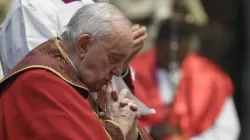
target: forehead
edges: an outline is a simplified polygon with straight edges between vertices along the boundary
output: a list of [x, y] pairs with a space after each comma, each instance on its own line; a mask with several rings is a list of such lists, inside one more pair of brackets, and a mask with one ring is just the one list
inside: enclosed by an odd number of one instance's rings
[[112, 34], [106, 35], [104, 36], [102, 40], [104, 47], [108, 49], [108, 52], [116, 54], [123, 55], [131, 52], [132, 48], [133, 40], [132, 31], [130, 25], [125, 21], [115, 21], [115, 22], [111, 24], [111, 26]]

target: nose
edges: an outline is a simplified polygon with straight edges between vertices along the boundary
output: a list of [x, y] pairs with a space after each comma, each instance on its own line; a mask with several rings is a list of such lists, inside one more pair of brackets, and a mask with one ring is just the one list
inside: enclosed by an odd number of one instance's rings
[[113, 75], [118, 76], [120, 76], [122, 73], [123, 68], [123, 64], [122, 63], [120, 64], [116, 64], [114, 68], [112, 70]]

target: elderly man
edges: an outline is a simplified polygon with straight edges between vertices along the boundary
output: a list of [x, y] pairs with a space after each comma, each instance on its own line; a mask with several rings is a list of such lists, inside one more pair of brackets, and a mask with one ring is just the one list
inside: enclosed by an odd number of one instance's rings
[[[84, 5], [95, 3], [91, 0], [32, 0], [14, 0], [12, 7], [8, 15], [0, 27], [0, 57], [2, 65], [4, 76], [7, 76], [11, 69], [26, 55], [33, 49], [39, 45], [47, 40], [59, 35], [65, 30], [65, 27], [75, 12]], [[135, 25], [132, 28], [134, 40], [133, 45], [133, 56], [143, 47], [143, 41], [147, 38], [146, 28]], [[124, 72], [122, 76], [126, 83], [132, 88], [131, 75], [127, 64], [124, 68]], [[15, 34], [12, 33], [15, 32]]]
[[[137, 120], [140, 116], [138, 109], [134, 102], [126, 98], [126, 90], [124, 90], [118, 95], [112, 91], [109, 83], [113, 75], [120, 76], [123, 70], [123, 66], [126, 65], [133, 55], [133, 41], [132, 32], [129, 21], [112, 5], [99, 3], [87, 5], [78, 10], [67, 25], [66, 31], [62, 34], [61, 38], [54, 38], [42, 44], [30, 52], [12, 71], [0, 84], [1, 93], [0, 108], [0, 139], [26, 139], [72, 139], [76, 140], [85, 139], [134, 139], [151, 139], [137, 124]], [[102, 100], [106, 100], [105, 108], [100, 108], [97, 103], [92, 98], [88, 98], [90, 93], [100, 91], [98, 101]], [[100, 110], [105, 113], [105, 118], [102, 118], [97, 115]], [[89, 99], [90, 105], [87, 99]]]
[[[65, 26], [76, 11], [83, 6], [89, 4], [94, 3], [93, 0], [14, 0], [10, 11], [3, 23], [0, 27], [0, 59], [2, 60], [2, 64], [4, 76], [7, 76], [11, 69], [25, 56], [33, 49], [42, 43], [51, 38], [61, 35], [64, 30], [65, 30]], [[141, 36], [137, 36], [134, 41], [138, 44], [142, 44], [141, 40], [145, 39], [145, 28], [141, 27], [142, 28], [134, 28], [133, 32], [144, 32]], [[140, 51], [140, 45], [136, 48]]]

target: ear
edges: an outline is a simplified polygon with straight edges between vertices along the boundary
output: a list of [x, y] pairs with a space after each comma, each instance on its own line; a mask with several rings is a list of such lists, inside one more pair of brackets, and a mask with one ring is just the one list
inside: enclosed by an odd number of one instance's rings
[[91, 36], [88, 34], [84, 34], [80, 36], [79, 36], [76, 42], [76, 51], [77, 55], [81, 58], [84, 58], [88, 49], [88, 44], [89, 44], [91, 40]]

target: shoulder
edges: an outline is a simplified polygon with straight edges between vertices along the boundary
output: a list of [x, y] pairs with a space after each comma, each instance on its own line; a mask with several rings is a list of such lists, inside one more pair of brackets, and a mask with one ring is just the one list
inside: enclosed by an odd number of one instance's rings
[[32, 69], [28, 70], [23, 73], [19, 76], [17, 78], [15, 81], [22, 81], [22, 83], [28, 82], [32, 84], [35, 81], [36, 84], [41, 84], [39, 83], [44, 84], [46, 83], [57, 84], [55, 83], [60, 84], [67, 84], [66, 82], [59, 77], [54, 74], [51, 72], [47, 70], [41, 69]]
[[132, 64], [139, 63], [142, 61], [144, 61], [150, 58], [156, 57], [155, 56], [155, 48], [152, 48], [142, 53], [137, 55], [132, 61]]
[[216, 75], [220, 75], [227, 76], [227, 75], [220, 67], [220, 66], [214, 63], [208, 59], [202, 56], [196, 55], [198, 54], [190, 53], [187, 57], [185, 61], [184, 62], [184, 66], [183, 64], [184, 69], [186, 68], [195, 70], [196, 71], [200, 71], [202, 73], [206, 73], [206, 72], [215, 74]]
[[[74, 88], [61, 78], [49, 71], [41, 69], [30, 69], [20, 74], [5, 91], [9, 92], [7, 91], [12, 92], [17, 90], [18, 88], [18, 92], [16, 92], [16, 94], [20, 94], [22, 96], [29, 96], [30, 94], [34, 94], [44, 96], [51, 96], [51, 95], [55, 97], [59, 95], [61, 92], [68, 93], [68, 92], [73, 93], [77, 93], [77, 92]], [[70, 95], [64, 94], [60, 94], [63, 96], [68, 96]]]
[[31, 69], [23, 73], [15, 79], [10, 86], [5, 89], [3, 93], [3, 96], [7, 96], [12, 98], [16, 98], [23, 99], [23, 101], [31, 102], [43, 100], [45, 102], [50, 103], [50, 105], [56, 106], [57, 103], [61, 104], [70, 103], [77, 103], [82, 104], [86, 106], [88, 103], [87, 99], [73, 87], [70, 85], [65, 81], [51, 72], [41, 69]]
[[185, 61], [183, 67], [184, 71], [191, 76], [191, 74], [193, 78], [201, 78], [205, 80], [206, 82], [217, 83], [212, 85], [214, 85], [223, 87], [233, 90], [233, 84], [231, 79], [228, 74], [221, 69], [220, 66], [219, 66], [211, 61], [201, 56], [194, 54], [190, 54]]

